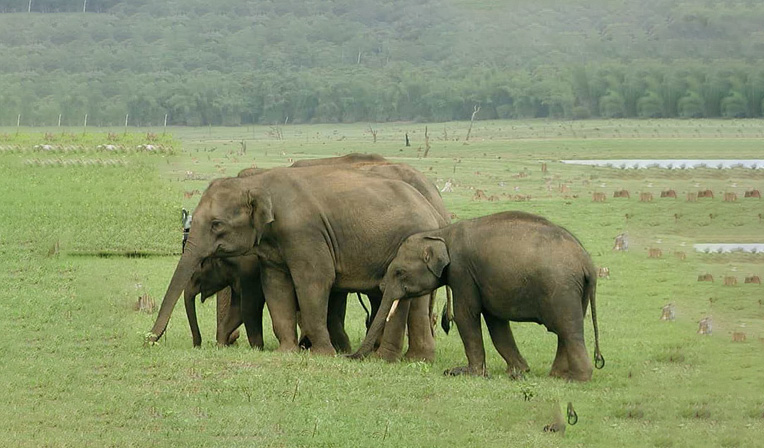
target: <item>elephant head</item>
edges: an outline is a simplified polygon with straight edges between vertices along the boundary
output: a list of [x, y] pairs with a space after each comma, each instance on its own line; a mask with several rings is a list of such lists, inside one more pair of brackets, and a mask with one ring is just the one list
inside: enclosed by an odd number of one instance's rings
[[202, 196], [198, 205], [193, 214], [193, 220], [183, 253], [171, 280], [149, 339], [153, 342], [160, 338], [164, 332], [173, 309], [180, 295], [200, 266], [202, 261], [209, 257], [233, 257], [252, 253], [254, 246], [260, 242], [269, 224], [274, 220], [272, 204], [269, 193], [262, 187], [245, 183], [249, 179], [227, 178], [213, 181]]
[[409, 299], [427, 294], [444, 284], [444, 270], [451, 262], [445, 241], [442, 237], [423, 234], [417, 234], [407, 238], [399, 248], [395, 257], [388, 267], [380, 286], [383, 296], [380, 307], [363, 343], [356, 353], [356, 357], [362, 357], [370, 353], [374, 343], [384, 329], [385, 324], [395, 312], [400, 300]]

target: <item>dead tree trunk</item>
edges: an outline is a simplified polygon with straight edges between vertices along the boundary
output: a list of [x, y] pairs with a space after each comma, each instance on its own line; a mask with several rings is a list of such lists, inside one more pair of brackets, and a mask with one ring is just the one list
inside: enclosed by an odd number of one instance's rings
[[369, 124], [369, 130], [372, 135], [373, 139], [373, 143], [376, 143], [377, 141], [377, 132], [376, 130], [372, 128], [371, 124]]
[[405, 133], [405, 145], [406, 147], [410, 147], [410, 143], [408, 133]]
[[423, 155], [423, 158], [426, 158], [428, 155], [430, 148], [429, 138], [428, 133], [428, 128], [426, 125], [425, 130], [425, 151]]
[[476, 114], [480, 111], [480, 106], [475, 104], [471, 118], [470, 126], [469, 126], [465, 141], [469, 141], [469, 139], [473, 125]]

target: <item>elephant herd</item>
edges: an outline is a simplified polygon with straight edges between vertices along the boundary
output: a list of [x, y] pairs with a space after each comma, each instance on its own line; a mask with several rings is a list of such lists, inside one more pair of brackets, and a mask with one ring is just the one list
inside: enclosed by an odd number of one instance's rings
[[[365, 293], [371, 304], [366, 337], [353, 358], [374, 354], [386, 360], [398, 360], [408, 333], [407, 359], [433, 361], [435, 354], [433, 331], [434, 290], [444, 285], [453, 289], [453, 316], [467, 353], [468, 366], [446, 370], [446, 374], [486, 374], [480, 315], [485, 319], [492, 340], [514, 377], [529, 369], [516, 346], [508, 321], [528, 321], [543, 324], [559, 338], [551, 375], [582, 382], [591, 379], [592, 367], [584, 346], [583, 320], [590, 301], [595, 334], [595, 360], [598, 368], [605, 364], [599, 350], [595, 303], [596, 271], [589, 256], [574, 235], [542, 218], [522, 212], [507, 212], [452, 224], [436, 185], [415, 169], [403, 163], [392, 163], [378, 155], [351, 154], [342, 157], [297, 161], [291, 167], [243, 170], [237, 177], [213, 180], [200, 199], [184, 243], [184, 250], [172, 277], [149, 338], [153, 342], [161, 337], [182, 291], [194, 346], [202, 344], [195, 309], [195, 296], [207, 297], [218, 292], [217, 344], [228, 345], [243, 322], [251, 347], [263, 348], [262, 312], [267, 304], [280, 351], [294, 351], [304, 346], [319, 354], [350, 353], [351, 345], [344, 324], [348, 293]], [[297, 337], [298, 322], [303, 337]]]

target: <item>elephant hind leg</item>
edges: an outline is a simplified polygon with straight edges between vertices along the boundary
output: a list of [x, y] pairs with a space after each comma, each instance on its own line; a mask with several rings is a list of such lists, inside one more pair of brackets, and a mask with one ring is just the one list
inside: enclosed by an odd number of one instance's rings
[[196, 312], [195, 301], [196, 295], [198, 291], [193, 290], [187, 287], [184, 298], [185, 309], [187, 314], [187, 317], [192, 335], [193, 346], [197, 347], [201, 346], [202, 340], [198, 324]]
[[237, 339], [232, 336], [237, 332], [238, 327], [243, 323], [241, 305], [241, 299], [240, 294], [229, 286], [225, 288], [217, 293], [217, 309], [218, 315], [217, 340], [218, 346], [225, 346], [229, 345]]
[[513, 377], [522, 375], [522, 373], [530, 370], [526, 361], [520, 353], [515, 341], [508, 321], [497, 317], [484, 311], [483, 314], [487, 326], [494, 346], [507, 363], [507, 372]]
[[550, 376], [561, 378], [567, 378], [569, 369], [567, 349], [566, 351], [565, 347], [565, 343], [563, 339], [558, 336], [557, 352], [550, 372]]
[[241, 303], [242, 319], [245, 326], [250, 347], [262, 350], [264, 348], [263, 327], [262, 321], [265, 302], [262, 292], [258, 284], [253, 286], [249, 285], [243, 285]]
[[588, 357], [582, 332], [575, 334], [558, 334], [558, 344], [556, 356], [550, 372], [550, 376], [557, 377], [572, 381], [587, 381], [591, 379], [593, 370], [593, 366], [591, 361]]
[[558, 343], [557, 354], [549, 375], [561, 377], [573, 381], [587, 381], [591, 379], [593, 368], [592, 362], [587, 354], [584, 338], [584, 317], [581, 305], [581, 293], [578, 288], [571, 286], [567, 288], [558, 290], [556, 296], [549, 298], [549, 303], [555, 304], [553, 309], [548, 309], [548, 313], [542, 316], [542, 320], [549, 331], [555, 333], [558, 337]]
[[582, 334], [580, 338], [572, 338], [565, 341], [565, 345], [567, 354], [569, 368], [565, 377], [566, 379], [574, 381], [588, 381], [592, 378], [593, 366], [587, 352]]
[[333, 347], [340, 353], [347, 353], [351, 352], [351, 346], [349, 338], [345, 330], [344, 325], [346, 313], [347, 301], [347, 293], [343, 292], [333, 292], [330, 294], [328, 315], [327, 323], [330, 337]]

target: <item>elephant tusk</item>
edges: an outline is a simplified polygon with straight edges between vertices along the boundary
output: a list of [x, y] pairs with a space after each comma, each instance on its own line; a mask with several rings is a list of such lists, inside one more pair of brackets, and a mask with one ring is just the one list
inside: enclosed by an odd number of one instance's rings
[[389, 322], [390, 318], [391, 319], [397, 308], [399, 303], [399, 300], [395, 300], [392, 304], [391, 308], [386, 318], [386, 322]]

